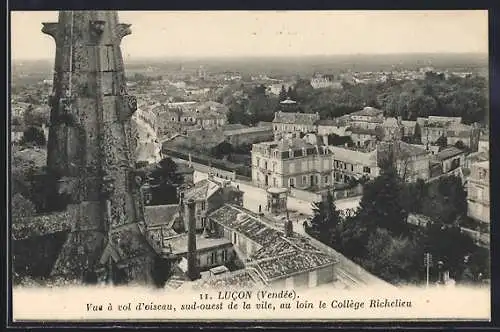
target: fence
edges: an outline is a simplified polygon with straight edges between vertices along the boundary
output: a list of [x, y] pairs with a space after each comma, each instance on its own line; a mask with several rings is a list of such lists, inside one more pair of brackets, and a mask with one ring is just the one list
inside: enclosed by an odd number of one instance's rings
[[290, 193], [289, 191], [290, 196], [304, 201], [315, 202], [320, 201], [322, 197], [321, 194], [320, 194], [313, 192], [308, 191], [295, 188], [290, 188]]

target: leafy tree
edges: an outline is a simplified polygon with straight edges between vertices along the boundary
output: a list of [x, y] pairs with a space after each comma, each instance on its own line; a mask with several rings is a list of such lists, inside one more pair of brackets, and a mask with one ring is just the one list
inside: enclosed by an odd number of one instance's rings
[[413, 138], [413, 141], [417, 144], [421, 144], [422, 142], [421, 129], [419, 124], [417, 123], [416, 122], [415, 126]]
[[280, 102], [286, 100], [287, 98], [287, 92], [284, 85], [282, 85], [281, 90], [279, 93], [279, 100]]
[[428, 185], [426, 194], [422, 203], [422, 213], [428, 216], [436, 222], [447, 224], [452, 224], [457, 222], [458, 218], [467, 214], [467, 194], [460, 178], [456, 176], [448, 176], [440, 178], [436, 181]]
[[463, 141], [460, 140], [458, 141], [453, 145], [457, 148], [461, 150], [465, 150], [467, 148]]
[[443, 136], [441, 136], [436, 140], [435, 144], [440, 147], [440, 150], [446, 147], [447, 145], [447, 139], [446, 137], [442, 135]]
[[46, 140], [45, 135], [42, 129], [38, 127], [30, 126], [24, 131], [23, 136], [21, 140], [21, 144], [23, 145], [27, 144], [31, 144], [39, 146], [45, 146], [46, 144]]
[[331, 245], [337, 242], [337, 233], [336, 231], [337, 227], [341, 221], [340, 213], [336, 208], [333, 197], [329, 190], [324, 199], [320, 202], [316, 203], [319, 208], [318, 213], [314, 217], [311, 222], [311, 227], [309, 230], [311, 234], [322, 242], [328, 245]]
[[297, 99], [297, 95], [295, 87], [290, 86], [288, 89], [287, 93], [287, 97], [290, 98], [290, 99], [295, 101]]
[[219, 159], [229, 155], [234, 151], [233, 147], [229, 142], [225, 141], [224, 141], [212, 148], [212, 155]]
[[11, 210], [12, 216], [15, 222], [16, 221], [20, 220], [19, 218], [27, 217], [32, 216], [35, 212], [35, 207], [33, 203], [22, 195], [18, 193], [12, 197], [11, 208]]
[[428, 228], [424, 242], [426, 251], [432, 254], [434, 262], [443, 261], [445, 269], [449, 270], [452, 277], [456, 278], [462, 275], [465, 269], [465, 263], [464, 258], [476, 249], [472, 239], [466, 234], [462, 233], [458, 226], [448, 226], [440, 224], [431, 224]]
[[367, 226], [373, 229], [377, 227], [383, 228], [388, 230], [392, 233], [397, 235], [407, 233], [407, 227], [406, 218], [408, 213], [404, 208], [401, 202], [401, 193], [402, 183], [393, 164], [387, 162], [381, 172], [381, 175], [372, 181], [365, 184], [362, 197], [360, 203], [360, 208], [357, 217], [364, 221]]
[[389, 282], [397, 284], [400, 283], [419, 282], [418, 274], [419, 268], [419, 264], [421, 260], [421, 251], [418, 247], [418, 244], [407, 237], [393, 237], [386, 229], [377, 228], [369, 237], [366, 247], [367, 252], [366, 257], [362, 260], [364, 267], [381, 278]]

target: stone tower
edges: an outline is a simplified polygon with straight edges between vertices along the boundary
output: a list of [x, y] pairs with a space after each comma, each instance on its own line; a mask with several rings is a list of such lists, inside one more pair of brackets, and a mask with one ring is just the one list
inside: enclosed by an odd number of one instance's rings
[[43, 32], [53, 37], [56, 45], [53, 91], [49, 99], [51, 110], [48, 145], [47, 170], [59, 180], [52, 190], [69, 198], [69, 209], [74, 222], [72, 230], [53, 268], [53, 275], [93, 281], [103, 278], [109, 281], [147, 283], [151, 281], [155, 253], [141, 230], [143, 222], [143, 207], [137, 179], [134, 173], [134, 161], [131, 154], [135, 149], [130, 128], [130, 119], [137, 107], [136, 99], [127, 94], [123, 61], [120, 46], [122, 38], [130, 34], [130, 24], [119, 24], [117, 11], [60, 11], [58, 23], [43, 23]]

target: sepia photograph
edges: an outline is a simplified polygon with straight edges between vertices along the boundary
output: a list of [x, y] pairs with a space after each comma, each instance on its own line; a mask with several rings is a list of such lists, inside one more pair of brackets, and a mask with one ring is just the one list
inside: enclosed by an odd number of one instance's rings
[[9, 251], [13, 322], [68, 321], [224, 321], [229, 320], [346, 321], [490, 320], [490, 207], [488, 11], [484, 10], [244, 11], [10, 11], [9, 155], [10, 237]]

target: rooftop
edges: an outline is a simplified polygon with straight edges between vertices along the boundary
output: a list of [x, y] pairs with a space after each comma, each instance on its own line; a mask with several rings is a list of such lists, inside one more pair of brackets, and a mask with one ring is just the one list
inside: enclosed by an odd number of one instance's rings
[[184, 193], [184, 198], [186, 199], [201, 200], [205, 200], [209, 198], [221, 188], [221, 185], [217, 182], [211, 179], [207, 178], [195, 183], [191, 188], [187, 189]]
[[[188, 233], [184, 233], [163, 240], [163, 253], [167, 254], [172, 253], [178, 255], [187, 253], [188, 239]], [[196, 234], [196, 245], [197, 251], [202, 251], [207, 249], [212, 248], [231, 245], [231, 241], [225, 238], [219, 238], [205, 237], [200, 234]]]
[[258, 285], [262, 285], [262, 281], [253, 273], [247, 269], [243, 269], [232, 272], [229, 272], [196, 281], [193, 286], [194, 289], [221, 289], [226, 290], [232, 287], [236, 287], [240, 289], [252, 288]]
[[362, 110], [354, 112], [349, 115], [354, 116], [376, 116], [383, 115], [383, 111], [375, 108], [373, 107], [364, 107]]
[[288, 112], [284, 112], [280, 111], [275, 113], [275, 117], [274, 118], [273, 123], [289, 123], [309, 125], [314, 125], [320, 118], [318, 113], [306, 113]]
[[371, 152], [364, 152], [348, 149], [342, 147], [334, 146], [330, 146], [329, 148], [333, 153], [334, 159], [338, 160], [351, 162], [355, 164], [358, 164], [375, 166], [377, 165], [376, 150], [372, 150]]
[[309, 271], [326, 265], [336, 263], [337, 259], [331, 254], [322, 250], [311, 243], [310, 239], [293, 232], [293, 237], [285, 237], [283, 232], [270, 226], [266, 219], [246, 209], [227, 204], [210, 214], [210, 218], [215, 222], [240, 234], [246, 237], [260, 246], [259, 249], [247, 258], [247, 266], [254, 267], [263, 275], [266, 280], [281, 278], [297, 273]]
[[453, 157], [464, 153], [463, 151], [453, 146], [446, 148], [434, 155], [436, 159], [442, 161]]
[[224, 135], [228, 136], [241, 134], [250, 133], [261, 132], [272, 131], [272, 128], [268, 126], [256, 126], [254, 127], [242, 128], [238, 129], [228, 130], [224, 130]]
[[145, 206], [144, 212], [144, 216], [145, 222], [148, 227], [155, 226], [166, 225], [170, 225], [173, 223], [175, 215], [179, 213], [179, 208], [178, 204], [171, 204], [167, 205]]

